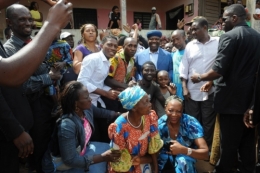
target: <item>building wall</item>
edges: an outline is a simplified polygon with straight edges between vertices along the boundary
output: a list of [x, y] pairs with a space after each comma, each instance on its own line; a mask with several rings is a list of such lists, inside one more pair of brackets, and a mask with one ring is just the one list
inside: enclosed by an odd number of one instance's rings
[[[191, 20], [193, 17], [198, 15], [198, 0], [158, 0], [127, 0], [127, 23], [131, 26], [134, 22], [133, 12], [151, 12], [151, 9], [154, 5], [157, 9], [157, 13], [160, 15], [162, 23], [162, 29], [165, 29], [166, 25], [166, 12], [172, 9], [181, 5], [185, 6], [193, 2], [194, 2], [194, 15], [190, 16], [184, 14], [184, 19], [186, 22]], [[114, 5], [120, 6], [120, 0], [83, 0], [85, 1], [79, 0], [73, 0], [73, 8], [86, 8], [97, 9], [98, 25], [98, 29], [103, 29], [107, 27], [108, 21], [108, 14], [111, 10]], [[47, 16], [50, 6], [43, 2], [39, 0], [35, 0], [39, 5], [39, 11], [41, 11], [43, 15], [43, 20], [45, 20]], [[6, 26], [5, 17], [5, 9], [2, 9], [0, 15], [0, 31], [3, 31]], [[24, 0], [20, 0], [19, 3], [26, 6], [29, 6], [31, 1]]]

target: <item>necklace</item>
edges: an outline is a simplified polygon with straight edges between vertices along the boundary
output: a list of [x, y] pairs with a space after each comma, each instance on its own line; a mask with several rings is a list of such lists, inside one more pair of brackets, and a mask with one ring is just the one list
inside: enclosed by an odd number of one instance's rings
[[99, 49], [95, 46], [94, 50], [92, 50], [88, 47], [86, 43], [84, 43], [85, 46], [91, 53], [99, 51], [97, 50]]
[[134, 126], [129, 120], [128, 117], [128, 113], [127, 116], [127, 120], [131, 126], [135, 128], [139, 128], [141, 126], [142, 122], [142, 117], [140, 123], [138, 126]]

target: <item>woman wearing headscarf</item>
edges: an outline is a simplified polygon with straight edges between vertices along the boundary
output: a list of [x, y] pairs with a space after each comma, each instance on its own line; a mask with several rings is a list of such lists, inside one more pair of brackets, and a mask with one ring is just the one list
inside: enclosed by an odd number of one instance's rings
[[119, 94], [119, 98], [121, 102], [123, 107], [129, 111], [124, 113], [116, 119], [116, 121], [110, 125], [108, 130], [109, 136], [111, 140], [111, 147], [115, 150], [121, 150], [121, 156], [118, 162], [110, 163], [109, 169], [109, 173], [120, 172], [142, 173], [145, 170], [151, 170], [150, 163], [153, 163], [153, 171], [158, 172], [158, 166], [157, 162], [156, 153], [159, 151], [163, 144], [158, 132], [157, 121], [157, 116], [155, 111], [151, 110], [151, 104], [148, 96], [143, 89], [138, 86], [134, 86], [126, 89]]
[[159, 169], [159, 173], [168, 173], [172, 172], [181, 173], [197, 173], [195, 167], [196, 159], [205, 160], [209, 160], [208, 147], [203, 137], [203, 129], [199, 122], [193, 117], [189, 115], [183, 113], [183, 102], [177, 95], [173, 95], [168, 97], [165, 104], [165, 109], [166, 115], [164, 115], [158, 120], [159, 132], [161, 137], [164, 142], [164, 145], [159, 153], [158, 162]]

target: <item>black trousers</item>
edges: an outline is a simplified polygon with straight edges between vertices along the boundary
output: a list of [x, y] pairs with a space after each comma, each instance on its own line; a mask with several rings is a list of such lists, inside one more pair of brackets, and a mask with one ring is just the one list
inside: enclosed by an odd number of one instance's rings
[[220, 114], [220, 121], [221, 143], [221, 155], [219, 163], [216, 167], [216, 171], [222, 173], [231, 173], [233, 169], [237, 167], [237, 163], [238, 153], [241, 162], [238, 166], [239, 170], [243, 173], [253, 173], [255, 169], [256, 160], [255, 143], [255, 129], [249, 128], [246, 127], [243, 122], [243, 115], [231, 114]]
[[186, 113], [196, 118], [201, 124], [204, 130], [204, 138], [207, 143], [207, 144], [210, 150], [211, 148], [211, 147], [213, 139], [214, 127], [215, 127], [216, 113], [213, 108], [213, 99], [214, 95], [213, 93], [208, 96], [208, 100], [202, 101], [195, 101], [191, 99], [189, 100], [185, 100], [185, 113]]
[[36, 169], [37, 173], [39, 173], [43, 172], [42, 169], [42, 158], [44, 154], [47, 149], [50, 138], [53, 131], [53, 127], [55, 123], [55, 121], [51, 116], [51, 112], [54, 104], [52, 98], [49, 96], [42, 95], [41, 97], [30, 103], [31, 105], [32, 110], [34, 118], [34, 124], [31, 130], [30, 129], [30, 134], [33, 140], [34, 146], [34, 154], [30, 155], [28, 159], [29, 165], [31, 169]]
[[0, 172], [3, 173], [19, 173], [19, 159], [18, 155], [19, 151], [15, 145], [14, 145], [13, 141], [7, 141], [3, 133], [1, 131], [0, 134]]
[[[91, 137], [91, 141], [95, 141], [109, 143], [110, 141], [110, 140], [108, 136], [108, 129], [109, 125], [115, 121], [115, 119], [108, 121], [108, 119], [106, 118], [96, 118], [94, 114], [94, 122], [95, 130]], [[101, 97], [101, 98], [105, 104], [106, 105], [106, 109], [115, 111], [116, 112], [126, 112], [125, 108], [124, 110], [121, 104], [118, 100], [112, 100], [105, 97]], [[102, 108], [99, 102], [98, 101], [97, 107]]]

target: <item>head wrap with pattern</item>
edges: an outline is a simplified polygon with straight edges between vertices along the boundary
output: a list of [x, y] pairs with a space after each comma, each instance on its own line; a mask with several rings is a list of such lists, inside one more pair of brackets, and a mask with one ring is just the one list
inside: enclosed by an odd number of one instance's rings
[[121, 92], [118, 96], [120, 100], [123, 107], [124, 108], [128, 110], [131, 110], [143, 97], [146, 93], [145, 91], [138, 86], [133, 86], [135, 87], [130, 87]]

